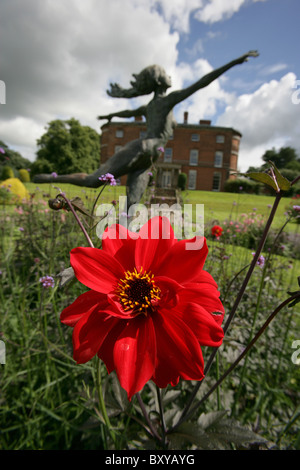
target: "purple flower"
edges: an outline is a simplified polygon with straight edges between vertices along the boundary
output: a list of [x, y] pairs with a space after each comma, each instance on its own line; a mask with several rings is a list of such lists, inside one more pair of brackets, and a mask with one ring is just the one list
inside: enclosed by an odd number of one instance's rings
[[149, 176], [153, 176], [152, 172], [150, 170], [148, 173]]
[[53, 288], [55, 284], [53, 277], [46, 275], [48, 276], [44, 276], [39, 279], [39, 282], [42, 283], [43, 287], [46, 288]]
[[293, 210], [298, 211], [300, 211], [300, 206], [298, 205], [294, 205], [293, 208]]
[[[265, 257], [262, 255], [260, 255], [258, 259], [256, 264], [261, 267], [263, 267], [265, 263]], [[255, 252], [252, 252], [253, 257], [255, 254]]]
[[99, 178], [100, 181], [109, 182], [111, 186], [112, 186], [116, 185], [116, 181], [114, 177], [115, 176], [109, 173], [108, 173], [104, 175], [101, 175]]
[[0, 153], [5, 154], [5, 150], [1, 147], [0, 148]]
[[23, 232], [24, 230], [24, 228], [23, 227], [19, 227], [19, 231]]
[[157, 148], [158, 151], [163, 152], [164, 152], [164, 148], [161, 146]]
[[51, 175], [53, 178], [57, 178], [58, 174], [56, 172], [52, 172]]

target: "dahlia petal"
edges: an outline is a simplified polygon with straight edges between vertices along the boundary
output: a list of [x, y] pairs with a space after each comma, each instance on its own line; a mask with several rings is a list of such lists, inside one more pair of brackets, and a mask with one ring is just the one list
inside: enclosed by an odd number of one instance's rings
[[119, 263], [123, 266], [125, 271], [128, 270], [133, 270], [134, 264], [135, 241], [138, 237], [137, 233], [129, 231], [123, 226], [118, 224], [114, 224], [106, 229], [103, 235], [102, 242], [102, 249], [113, 257], [115, 257]]
[[223, 318], [225, 312], [224, 307], [219, 297], [220, 295], [219, 291], [213, 285], [206, 283], [187, 283], [185, 286], [185, 290], [181, 292], [181, 296], [182, 302], [185, 296], [186, 300], [194, 302], [200, 305], [206, 309], [210, 313], [219, 313], [218, 317]]
[[95, 248], [83, 247], [79, 247], [71, 250], [70, 257], [70, 261], [75, 273], [76, 278], [83, 284], [92, 289], [98, 292], [105, 293], [111, 292], [115, 287], [117, 282], [124, 274], [124, 269], [118, 261], [103, 250]]
[[115, 343], [125, 327], [126, 327], [128, 322], [126, 321], [117, 321], [103, 342], [97, 354], [100, 359], [104, 362], [107, 369], [108, 373], [110, 373], [115, 370], [114, 358], [113, 353]]
[[[184, 286], [183, 286], [179, 284], [175, 281], [174, 280], [164, 276], [155, 276], [155, 283], [159, 288], [161, 290], [159, 303], [160, 307], [164, 307], [163, 306], [172, 302], [172, 306], [176, 304], [178, 299], [177, 300], [178, 295], [177, 295], [180, 290], [184, 289]], [[168, 306], [171, 308], [171, 305]]]
[[197, 279], [197, 283], [206, 283], [211, 284], [217, 288], [218, 286], [216, 282], [212, 276], [211, 274], [204, 270], [202, 270], [201, 273]]
[[60, 318], [61, 322], [72, 327], [79, 321], [82, 316], [86, 314], [93, 309], [98, 308], [101, 303], [107, 304], [106, 296], [104, 296], [98, 292], [93, 291], [89, 291], [82, 294], [70, 305], [64, 309], [61, 313]]
[[85, 363], [94, 357], [97, 353], [106, 337], [119, 320], [105, 313], [93, 310], [82, 317], [76, 324], [73, 331], [73, 356], [77, 363]]
[[164, 388], [170, 383], [178, 383], [178, 377], [187, 380], [202, 380], [204, 376], [203, 372], [204, 368], [204, 363], [201, 349], [198, 340], [190, 328], [176, 315], [172, 316], [172, 311], [165, 309], [153, 317], [157, 346], [157, 364], [152, 379], [160, 388]]
[[206, 239], [203, 239], [203, 244], [201, 249], [197, 250], [190, 250], [186, 249], [186, 245], [191, 240], [181, 240], [174, 244], [168, 251], [166, 255], [158, 267], [157, 274], [159, 276], [164, 276], [169, 277], [175, 280], [179, 283], [184, 283], [197, 280], [201, 273], [208, 251]]
[[177, 242], [173, 230], [167, 217], [162, 217], [158, 216], [152, 218], [145, 224], [141, 228], [139, 232], [139, 237], [136, 242], [135, 257], [135, 263], [138, 270], [142, 267], [147, 271], [155, 272], [162, 259], [173, 245]]
[[136, 313], [132, 314], [132, 311], [125, 312], [120, 303], [119, 298], [116, 294], [112, 293], [114, 294], [107, 294], [107, 300], [110, 305], [109, 308], [109, 312], [112, 316], [119, 317], [119, 318], [124, 320], [134, 318], [136, 317]]
[[127, 392], [129, 401], [133, 395], [142, 389], [145, 384], [149, 381], [154, 372], [156, 357], [156, 344], [155, 333], [151, 316], [144, 317], [143, 314], [133, 320], [128, 322], [120, 335], [116, 341], [114, 346], [113, 353], [115, 368], [120, 384]]
[[201, 346], [219, 347], [222, 343], [224, 337], [224, 333], [219, 323], [218, 317], [222, 317], [222, 315], [213, 315], [200, 305], [193, 303], [188, 303], [184, 308], [180, 308], [180, 304], [171, 312], [173, 316], [178, 316], [193, 332]]

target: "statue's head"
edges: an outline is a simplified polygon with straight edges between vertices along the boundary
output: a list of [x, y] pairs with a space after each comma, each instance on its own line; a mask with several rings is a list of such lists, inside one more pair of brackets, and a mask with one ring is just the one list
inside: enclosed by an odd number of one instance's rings
[[158, 90], [162, 91], [166, 91], [171, 85], [171, 80], [163, 68], [157, 65], [151, 65], [142, 70], [139, 74], [133, 74], [134, 80], [131, 81], [132, 88], [125, 89], [117, 84], [111, 84], [111, 89], [106, 91], [110, 96], [115, 97], [129, 98], [136, 97], [143, 95], [149, 94]]
[[133, 74], [134, 80], [130, 82], [132, 86], [136, 91], [138, 95], [148, 94], [155, 91], [158, 88], [165, 90], [171, 86], [171, 78], [167, 75], [165, 71], [161, 66], [155, 65], [151, 65], [142, 70], [139, 74]]

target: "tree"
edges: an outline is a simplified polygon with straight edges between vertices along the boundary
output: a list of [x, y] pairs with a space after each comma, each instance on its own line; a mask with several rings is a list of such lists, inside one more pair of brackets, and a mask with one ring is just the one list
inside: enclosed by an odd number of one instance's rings
[[252, 166], [248, 168], [248, 172], [259, 171], [263, 171], [269, 167], [269, 161], [272, 161], [278, 169], [287, 169], [295, 171], [293, 172], [299, 174], [300, 166], [300, 159], [297, 155], [296, 150], [290, 147], [283, 147], [278, 150], [274, 148], [266, 151], [262, 157], [262, 159], [265, 163], [260, 166], [262, 167], [252, 167]]
[[287, 168], [287, 165], [293, 165], [293, 163], [298, 161], [300, 164], [300, 159], [298, 159], [296, 151], [293, 148], [289, 147], [283, 147], [276, 151], [274, 147], [272, 150], [267, 150], [263, 156], [262, 157], [263, 161], [266, 162], [267, 165], [269, 161], [272, 161], [278, 169]]
[[89, 173], [94, 171], [99, 166], [100, 154], [100, 135], [93, 129], [87, 126], [82, 126], [77, 119], [72, 118], [68, 120], [54, 120], [49, 123], [46, 131], [37, 142], [39, 148], [37, 152], [37, 158], [32, 167], [32, 173], [35, 174], [42, 172], [55, 172], [59, 174], [70, 172], [84, 172]]
[[31, 168], [31, 166], [32, 162], [25, 158], [18, 152], [11, 149], [2, 141], [0, 139], [0, 167], [7, 165], [9, 165], [13, 170], [26, 169]]

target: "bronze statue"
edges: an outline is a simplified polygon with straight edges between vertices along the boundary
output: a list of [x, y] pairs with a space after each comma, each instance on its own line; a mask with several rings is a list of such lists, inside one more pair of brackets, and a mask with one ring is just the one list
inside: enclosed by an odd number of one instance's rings
[[145, 137], [130, 142], [112, 156], [108, 161], [104, 163], [92, 174], [79, 173], [66, 175], [59, 175], [54, 178], [50, 175], [37, 175], [33, 180], [39, 183], [55, 181], [57, 183], [71, 183], [79, 186], [90, 187], [98, 187], [104, 184], [99, 180], [100, 176], [110, 172], [116, 179], [127, 173], [127, 207], [139, 202], [149, 181], [149, 169], [160, 155], [159, 147], [164, 147], [170, 138], [176, 124], [173, 117], [173, 108], [199, 90], [207, 86], [231, 68], [248, 60], [248, 58], [258, 56], [258, 51], [249, 51], [249, 52], [221, 67], [212, 71], [190, 86], [183, 89], [166, 94], [167, 90], [171, 85], [171, 80], [162, 67], [155, 65], [147, 67], [138, 74], [133, 74], [134, 80], [130, 82], [133, 87], [125, 89], [116, 84], [111, 84], [111, 89], [107, 92], [110, 96], [120, 98], [130, 98], [153, 93], [153, 97], [149, 103], [134, 110], [126, 110], [98, 117], [100, 120], [105, 119], [109, 121], [114, 117], [122, 117], [127, 118], [135, 116], [142, 116], [146, 117], [147, 131]]

